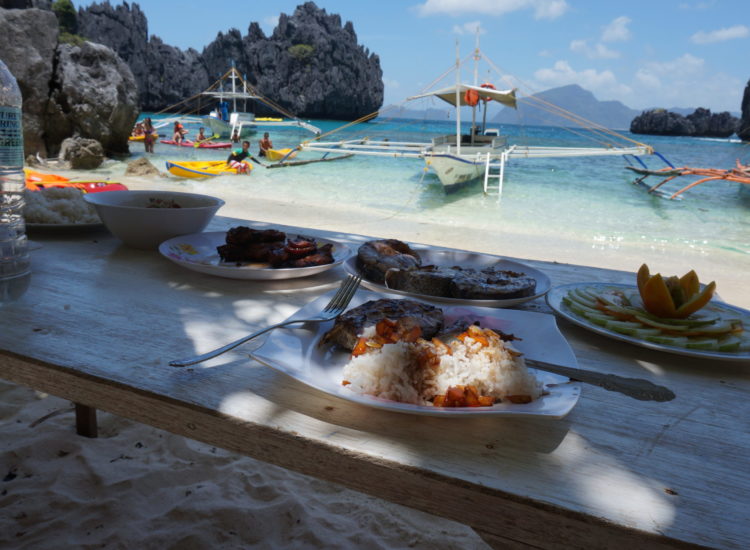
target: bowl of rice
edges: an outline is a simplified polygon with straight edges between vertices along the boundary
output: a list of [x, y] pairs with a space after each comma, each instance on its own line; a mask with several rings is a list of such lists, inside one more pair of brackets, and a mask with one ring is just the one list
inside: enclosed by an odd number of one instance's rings
[[143, 191], [112, 191], [85, 195], [84, 200], [95, 208], [97, 213], [109, 231], [128, 246], [141, 249], [156, 249], [160, 243], [177, 236], [202, 232], [224, 203], [221, 199], [207, 195], [167, 191]]

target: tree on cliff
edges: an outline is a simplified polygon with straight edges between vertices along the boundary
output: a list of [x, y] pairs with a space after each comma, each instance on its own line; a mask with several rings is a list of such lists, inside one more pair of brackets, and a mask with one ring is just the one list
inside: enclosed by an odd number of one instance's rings
[[71, 0], [56, 0], [52, 5], [52, 9], [58, 19], [60, 31], [64, 33], [68, 33], [75, 36], [78, 32], [77, 13], [73, 5]]

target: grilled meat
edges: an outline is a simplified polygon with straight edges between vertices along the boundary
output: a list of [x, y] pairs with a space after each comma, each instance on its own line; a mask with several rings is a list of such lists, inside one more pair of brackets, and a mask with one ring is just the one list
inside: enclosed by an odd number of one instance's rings
[[390, 269], [410, 270], [420, 266], [421, 260], [418, 254], [405, 243], [395, 239], [368, 241], [359, 247], [357, 263], [364, 277], [374, 282], [383, 283], [386, 272]]
[[375, 325], [383, 319], [406, 323], [413, 322], [420, 326], [423, 338], [428, 339], [432, 338], [443, 326], [443, 312], [440, 308], [409, 300], [387, 299], [371, 300], [338, 316], [332, 329], [323, 336], [321, 343], [333, 342], [349, 350], [353, 349], [365, 328]]
[[533, 295], [536, 288], [536, 280], [531, 276], [521, 273], [499, 269], [495, 267], [488, 267], [481, 270], [465, 269], [458, 273], [451, 284], [450, 296], [460, 298], [493, 300], [519, 298]]

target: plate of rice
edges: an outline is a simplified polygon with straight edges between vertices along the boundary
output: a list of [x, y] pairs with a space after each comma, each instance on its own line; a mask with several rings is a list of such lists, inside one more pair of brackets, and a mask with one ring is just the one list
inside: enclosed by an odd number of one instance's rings
[[[290, 326], [274, 330], [262, 346], [250, 354], [251, 358], [327, 394], [363, 405], [396, 412], [436, 416], [505, 416], [559, 419], [568, 414], [579, 400], [581, 384], [562, 376], [525, 367], [524, 357], [573, 367], [577, 366], [576, 358], [567, 341], [558, 330], [554, 316], [528, 311], [461, 306], [447, 306], [442, 308], [447, 324], [457, 318], [469, 319], [481, 325], [481, 335], [443, 342], [439, 340], [389, 343], [370, 353], [354, 356], [349, 350], [322, 341], [334, 322]], [[291, 318], [308, 318], [323, 309], [332, 296], [333, 291], [315, 300], [295, 313]], [[377, 298], [399, 298], [360, 290], [352, 301], [350, 309]], [[475, 406], [448, 404], [460, 389]], [[516, 337], [512, 343], [504, 342], [492, 332]], [[365, 328], [361, 340], [372, 335], [374, 328]], [[425, 369], [419, 366], [425, 359], [433, 364], [433, 368]]]
[[82, 231], [103, 229], [104, 226], [92, 205], [88, 204], [83, 198], [83, 194], [80, 190], [73, 188], [56, 188], [52, 187], [35, 191], [26, 191], [25, 196], [24, 216], [27, 228], [31, 230], [63, 230]]

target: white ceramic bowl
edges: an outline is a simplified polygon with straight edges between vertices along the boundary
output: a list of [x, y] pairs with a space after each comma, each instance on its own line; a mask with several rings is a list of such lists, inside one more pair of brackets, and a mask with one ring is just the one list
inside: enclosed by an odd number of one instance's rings
[[[94, 206], [101, 220], [113, 235], [132, 247], [143, 249], [156, 249], [160, 243], [173, 237], [201, 232], [208, 224], [219, 208], [225, 204], [221, 199], [205, 195], [167, 191], [111, 191], [85, 194], [84, 199]], [[156, 203], [177, 204], [181, 208], [161, 207], [152, 207]]]

